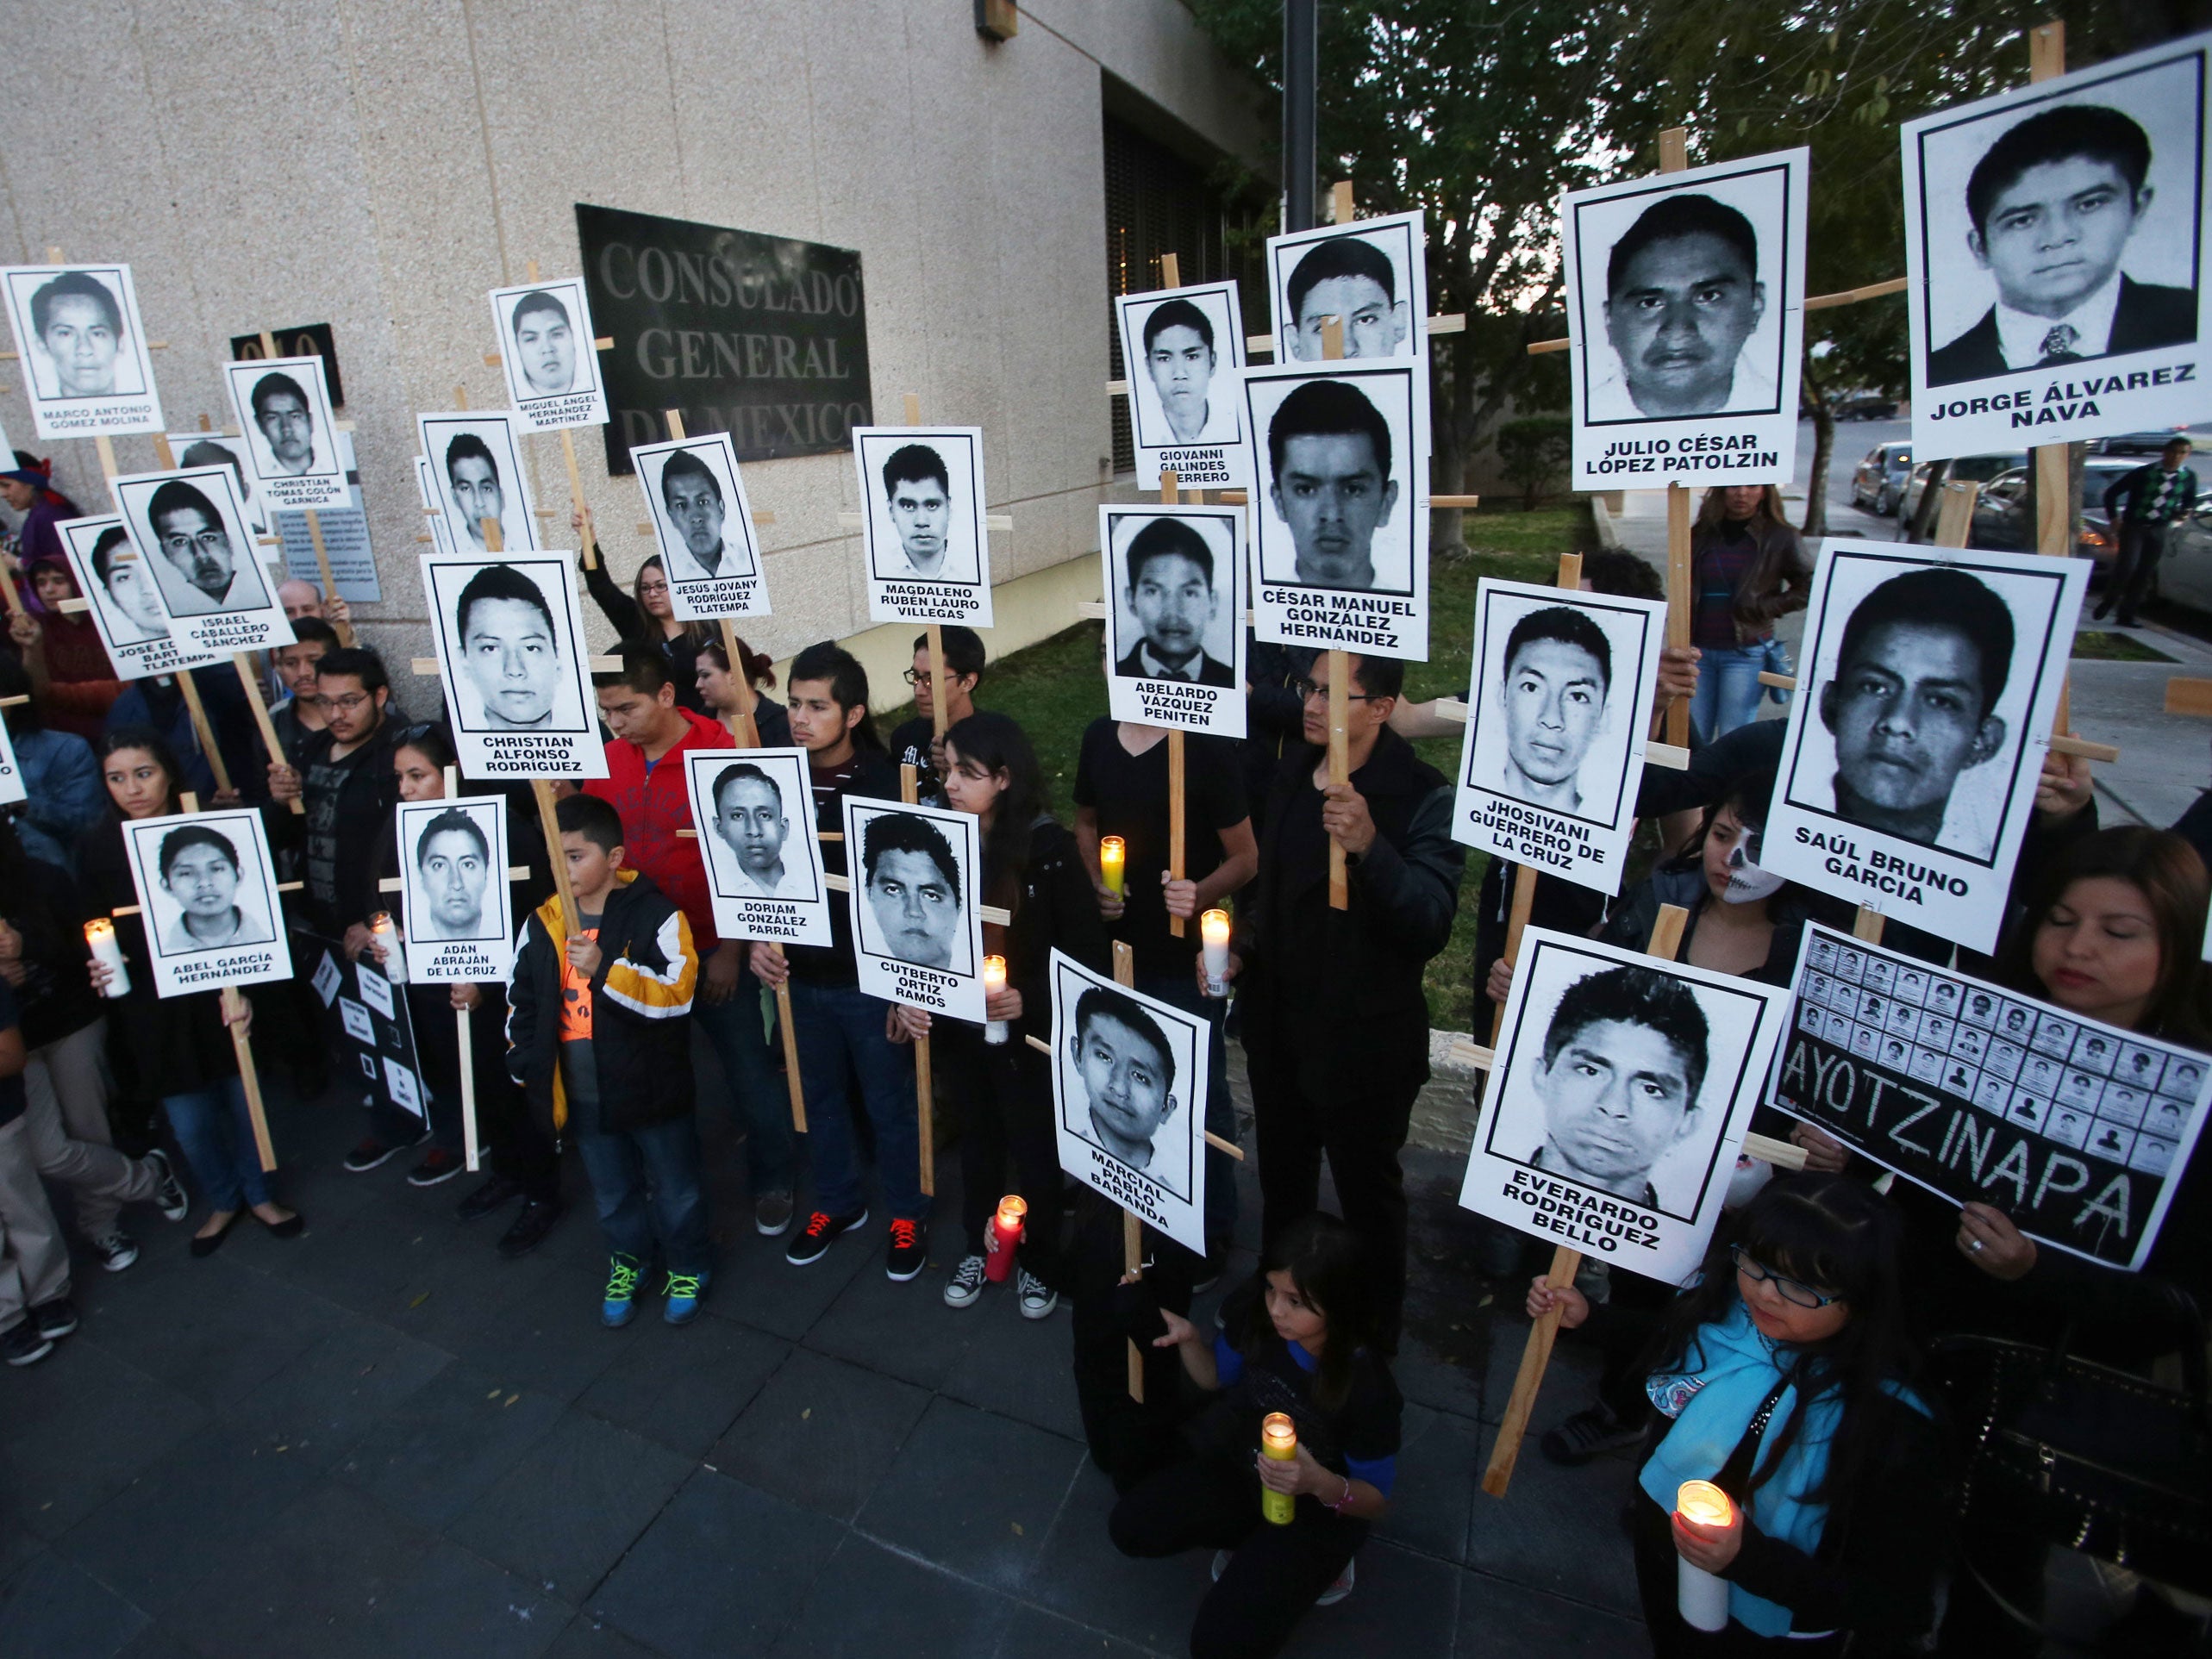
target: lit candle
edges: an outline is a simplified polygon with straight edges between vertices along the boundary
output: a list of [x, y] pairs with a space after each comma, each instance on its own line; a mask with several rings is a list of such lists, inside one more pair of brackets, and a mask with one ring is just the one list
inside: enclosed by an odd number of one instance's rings
[[84, 923], [84, 932], [86, 942], [94, 959], [109, 970], [111, 976], [103, 994], [106, 998], [116, 999], [127, 995], [132, 987], [126, 963], [116, 939], [112, 921], [108, 917], [96, 917]]
[[370, 920], [370, 930], [374, 939], [384, 949], [383, 970], [386, 977], [394, 983], [404, 983], [407, 978], [404, 952], [393, 917], [387, 912], [378, 912]]
[[[1701, 1631], [1718, 1632], [1728, 1624], [1729, 1587], [1728, 1581], [1678, 1556], [1678, 1608], [1684, 1622]], [[1734, 1512], [1728, 1494], [1709, 1481], [1693, 1480], [1682, 1483], [1678, 1491], [1677, 1512], [1684, 1519], [1703, 1525], [1728, 1526]]]
[[[1293, 1419], [1284, 1413], [1268, 1413], [1262, 1422], [1262, 1455], [1273, 1461], [1288, 1462], [1295, 1461], [1297, 1442]], [[1264, 1520], [1275, 1525], [1289, 1525], [1293, 1519], [1295, 1507], [1294, 1497], [1262, 1487], [1262, 1510]]]
[[1009, 1276], [1022, 1234], [1027, 1207], [1025, 1201], [1015, 1194], [1003, 1196], [987, 1232], [986, 1277], [993, 1282], [1003, 1282]]
[[[990, 955], [984, 957], [982, 975], [986, 998], [1005, 990], [1007, 982], [1006, 960], [1001, 956]], [[1009, 1023], [1002, 1020], [986, 1020], [984, 1037], [986, 1043], [994, 1045], [1003, 1045], [1009, 1039]]]
[[1099, 851], [1102, 876], [1108, 889], [1117, 896], [1123, 895], [1126, 850], [1124, 839], [1117, 836], [1107, 836], [1101, 839]]
[[1222, 997], [1228, 994], [1227, 969], [1231, 919], [1224, 910], [1215, 908], [1204, 912], [1200, 919], [1203, 965], [1207, 981], [1206, 990], [1209, 996]]

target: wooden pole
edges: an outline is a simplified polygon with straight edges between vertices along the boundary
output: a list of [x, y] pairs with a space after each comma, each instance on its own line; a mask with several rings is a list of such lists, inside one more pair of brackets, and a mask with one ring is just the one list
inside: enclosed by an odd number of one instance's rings
[[[1142, 1221], [1134, 1211], [1123, 1206], [1122, 1224], [1124, 1257], [1124, 1282], [1131, 1282], [1142, 1273]], [[1143, 1350], [1133, 1338], [1128, 1343], [1128, 1384], [1130, 1398], [1140, 1404], [1144, 1401]], [[1134, 990], [1134, 954], [1131, 945], [1117, 939], [1112, 943], [1114, 976], [1117, 985]]]
[[[334, 577], [322, 533], [317, 509], [303, 509], [303, 515], [319, 571], [326, 602], [338, 596]], [[274, 359], [278, 354], [272, 330], [262, 329], [259, 336], [266, 359]], [[350, 649], [357, 643], [350, 622], [334, 625], [341, 646]], [[269, 528], [275, 533], [275, 509], [272, 507]]]
[[476, 1095], [472, 1069], [473, 1065], [472, 1036], [468, 1009], [455, 1009], [465, 1161], [466, 1169], [474, 1174], [481, 1166]]
[[[1187, 786], [1185, 733], [1178, 727], [1168, 731], [1169, 832], [1168, 874], [1172, 880], [1184, 880], [1187, 864], [1185, 811]], [[1173, 468], [1163, 468], [1159, 477], [1161, 504], [1172, 507], [1179, 502], [1178, 477]], [[1178, 286], [1177, 255], [1162, 256], [1171, 286]], [[1186, 937], [1185, 919], [1172, 915], [1168, 920], [1172, 938]]]
[[[924, 1035], [915, 1039], [920, 1182], [924, 1195], [934, 1197], [934, 1086], [929, 1037]], [[918, 770], [913, 764], [901, 764], [901, 799], [908, 804], [918, 803]], [[848, 880], [859, 875], [848, 859]]]
[[[284, 752], [262, 694], [250, 652], [233, 653], [234, 665], [269, 754], [275, 764], [287, 767], [290, 764]], [[303, 801], [296, 796], [289, 803], [292, 813], [297, 815], [304, 814]]]
[[[245, 1007], [243, 996], [234, 986], [222, 987], [219, 1001], [233, 1044], [261, 1167], [265, 1173], [274, 1172], [277, 1165], [248, 1034], [232, 1020]], [[180, 806], [186, 814], [197, 814], [201, 808], [197, 793], [180, 791]]]
[[[1690, 644], [1693, 571], [1690, 488], [1673, 483], [1667, 490], [1668, 551], [1666, 580], [1668, 610], [1666, 638], [1668, 646], [1687, 646]], [[1687, 169], [1686, 128], [1671, 127], [1659, 134], [1659, 171], [1670, 173]], [[1688, 700], [1677, 699], [1669, 705], [1666, 715], [1666, 741], [1677, 747], [1687, 746], [1690, 740], [1690, 707]]]
[[[1505, 1495], [1557, 1333], [1559, 1314], [1556, 1307], [1533, 1325], [1482, 1485], [1484, 1491], [1496, 1498]], [[1662, 905], [1646, 952], [1659, 960], [1672, 961], [1678, 951], [1689, 914], [1683, 907]], [[1572, 1284], [1582, 1253], [1565, 1244], [1557, 1248], [1546, 1277], [1547, 1285], [1556, 1289]]]
[[[1348, 683], [1350, 674], [1348, 653], [1341, 648], [1330, 648], [1328, 653], [1329, 677], [1328, 689], [1328, 766], [1331, 787], [1349, 783], [1348, 732]], [[1328, 845], [1329, 906], [1335, 910], [1348, 910], [1348, 889], [1345, 851], [1332, 837]], [[1323, 359], [1333, 360], [1343, 358], [1343, 319], [1326, 318], [1322, 324]], [[1340, 222], [1350, 221], [1352, 186], [1347, 180], [1334, 188]]]
[[[2038, 553], [2063, 558], [2072, 554], [2073, 528], [2071, 445], [2045, 445], [2031, 449], [2036, 508]], [[2065, 27], [2063, 21], [2054, 20], [2028, 30], [2031, 84], [2062, 77], [2065, 70]], [[2062, 683], [2054, 714], [2053, 735], [2066, 735], [2070, 730], [2070, 677]]]

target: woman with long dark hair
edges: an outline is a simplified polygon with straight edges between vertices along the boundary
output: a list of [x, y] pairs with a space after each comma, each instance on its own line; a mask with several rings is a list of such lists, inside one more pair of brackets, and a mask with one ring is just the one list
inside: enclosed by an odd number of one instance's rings
[[[714, 638], [714, 630], [706, 622], [678, 621], [673, 613], [672, 593], [662, 558], [656, 552], [641, 564], [628, 594], [624, 594], [609, 571], [603, 546], [596, 562], [583, 568], [586, 588], [623, 641], [639, 644], [662, 654], [678, 704], [697, 713], [711, 714], [703, 705], [697, 683], [697, 663], [700, 648]], [[580, 527], [580, 515], [572, 521]]]
[[1705, 494], [1691, 534], [1692, 602], [1691, 644], [1701, 652], [1697, 687], [1690, 703], [1694, 741], [1703, 745], [1754, 718], [1762, 692], [1757, 675], [1769, 665], [1776, 620], [1807, 606], [1812, 567], [1796, 529], [1789, 523], [1778, 490], [1769, 485], [1715, 487]]

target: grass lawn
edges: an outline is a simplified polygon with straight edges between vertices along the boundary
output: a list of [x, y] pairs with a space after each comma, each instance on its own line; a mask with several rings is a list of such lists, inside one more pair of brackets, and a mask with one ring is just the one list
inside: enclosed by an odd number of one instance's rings
[[[1418, 701], [1465, 695], [1477, 581], [1485, 576], [1528, 582], [1550, 582], [1559, 552], [1595, 545], [1589, 510], [1578, 502], [1523, 512], [1514, 507], [1480, 509], [1465, 515], [1469, 556], [1433, 558], [1430, 573], [1430, 661], [1408, 664], [1406, 694]], [[1103, 623], [1084, 622], [991, 664], [980, 689], [981, 704], [1015, 714], [1038, 751], [1058, 815], [1072, 823], [1074, 775], [1083, 731], [1108, 708], [1102, 653]], [[1466, 1030], [1471, 1018], [1474, 910], [1486, 860], [1470, 855], [1451, 944], [1428, 965], [1426, 979], [1432, 1026]], [[1455, 771], [1459, 747], [1456, 739], [1424, 739], [1415, 746], [1447, 778]], [[888, 732], [915, 712], [910, 704], [879, 719], [879, 729]]]
[[2123, 633], [2089, 628], [2077, 633], [2070, 655], [2075, 659], [2173, 663], [2177, 658]]

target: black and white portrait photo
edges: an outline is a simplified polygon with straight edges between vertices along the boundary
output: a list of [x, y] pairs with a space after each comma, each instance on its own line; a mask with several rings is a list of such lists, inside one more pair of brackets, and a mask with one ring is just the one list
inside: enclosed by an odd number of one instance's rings
[[980, 428], [854, 427], [852, 433], [862, 501], [862, 524], [872, 621], [959, 622], [979, 627], [992, 626]]
[[1803, 314], [1808, 151], [1802, 149], [1566, 193], [1560, 208], [1573, 359], [1571, 373], [1577, 488], [1592, 489], [1699, 483], [1787, 483], [1794, 470]]
[[1193, 1250], [1203, 1251], [1203, 1107], [1211, 1028], [1203, 1018], [1116, 984], [1055, 949], [1051, 957], [1053, 1068], [1059, 1163], [1066, 1173], [1134, 1212], [1153, 1226]]
[[37, 433], [41, 439], [162, 433], [164, 427], [129, 265], [38, 265], [0, 268], [0, 275]]
[[1764, 842], [1763, 864], [1775, 873], [1980, 950], [1992, 949], [2062, 686], [2087, 573], [2082, 561], [2014, 554], [1828, 539], [1819, 552], [1780, 777]]
[[3, 723], [0, 723], [0, 808], [23, 801], [28, 798], [25, 776], [14, 752], [13, 742]]
[[544, 431], [605, 423], [609, 416], [584, 284], [580, 278], [565, 278], [492, 290], [489, 296], [505, 373], [515, 409], [528, 430]]
[[1241, 571], [1245, 509], [1236, 507], [1170, 507], [1134, 504], [1101, 507], [1099, 530], [1106, 595], [1110, 709], [1115, 719], [1235, 737], [1245, 734], [1243, 590]]
[[955, 811], [847, 795], [842, 804], [859, 989], [868, 995], [969, 1020], [984, 1020], [981, 927], [974, 885], [980, 864], [977, 818]]
[[1256, 579], [1253, 608], [1258, 639], [1306, 648], [1340, 646], [1372, 654], [1417, 660], [1427, 658], [1428, 541], [1430, 514], [1421, 507], [1419, 482], [1427, 470], [1415, 440], [1415, 403], [1424, 394], [1426, 369], [1417, 364], [1343, 365], [1247, 369], [1243, 384], [1259, 484], [1252, 509]]
[[1120, 343], [1128, 372], [1130, 421], [1140, 483], [1154, 488], [1163, 467], [1175, 471], [1181, 488], [1198, 489], [1247, 487], [1250, 481], [1249, 452], [1243, 445], [1243, 409], [1236, 377], [1245, 362], [1245, 340], [1236, 283], [1222, 282], [1117, 296], [1115, 302]]
[[320, 357], [308, 357], [226, 363], [222, 368], [255, 480], [261, 494], [277, 508], [303, 509], [345, 505], [349, 488]]
[[90, 600], [91, 618], [118, 679], [130, 680], [168, 674], [212, 658], [214, 654], [181, 646], [173, 640], [153, 571], [128, 535], [121, 516], [102, 515], [65, 521], [57, 527], [79, 591]]
[[2198, 35], [1902, 124], [1915, 460], [2046, 444], [2189, 422], [2211, 410], [2201, 371], [2183, 372], [2207, 334], [2203, 198], [2208, 154], [2206, 83], [2212, 36]]
[[1473, 655], [1453, 833], [1467, 845], [1609, 893], [1617, 892], [1634, 821], [1635, 779], [1640, 777], [1667, 614], [1665, 602], [1597, 596], [1484, 578], [1478, 583]]
[[474, 982], [503, 980], [510, 966], [514, 933], [507, 869], [506, 799], [497, 795], [398, 803], [394, 810], [403, 900], [403, 911], [408, 972], [414, 980]]
[[1672, 1283], [1696, 1268], [1719, 1215], [1734, 1163], [1780, 1037], [1790, 998], [1783, 989], [1531, 926], [1524, 932], [1461, 1199], [1462, 1206], [1526, 1232]]
[[418, 435], [455, 551], [463, 554], [493, 551], [486, 537], [484, 520], [497, 521], [503, 552], [533, 551], [541, 545], [517, 436], [518, 417], [509, 413], [418, 414]]
[[680, 621], [765, 615], [770, 614], [752, 518], [731, 438], [726, 433], [634, 447], [629, 454], [645, 497], [670, 587], [674, 614]]
[[218, 987], [289, 977], [291, 971], [271, 853], [259, 816], [250, 809], [186, 814], [136, 820], [123, 826], [159, 995], [166, 997]]
[[267, 649], [292, 640], [292, 633], [265, 567], [257, 536], [248, 526], [231, 467], [220, 464], [114, 477], [109, 483], [129, 536], [150, 571], [173, 639], [190, 648], [219, 653]]
[[707, 867], [717, 933], [727, 938], [827, 946], [834, 939], [805, 751], [797, 748], [686, 750], [684, 757], [694, 829]]
[[1350, 359], [1425, 357], [1428, 306], [1425, 260], [1426, 234], [1423, 215], [1415, 211], [1274, 236], [1266, 242], [1272, 330], [1277, 364], [1318, 364], [1325, 359], [1325, 325], [1333, 319], [1342, 327], [1341, 356]]
[[603, 776], [606, 775], [570, 554], [547, 552], [516, 558], [422, 555], [424, 590], [430, 609], [447, 706], [453, 723], [460, 770], [467, 777]]
[[254, 477], [248, 439], [241, 433], [228, 430], [168, 433], [172, 452], [179, 467], [192, 468], [222, 465], [231, 470], [247, 524], [258, 537], [272, 533], [268, 501]]

